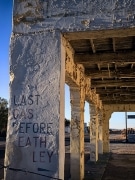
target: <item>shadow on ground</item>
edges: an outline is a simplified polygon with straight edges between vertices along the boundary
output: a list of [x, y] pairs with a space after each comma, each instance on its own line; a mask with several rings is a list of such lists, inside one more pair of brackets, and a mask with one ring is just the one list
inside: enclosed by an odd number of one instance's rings
[[[109, 157], [109, 154], [106, 154], [99, 156], [99, 160], [95, 163], [90, 161], [90, 156], [89, 154], [85, 154], [85, 179], [83, 180], [101, 180], [102, 177], [105, 170], [106, 165], [107, 165]], [[65, 156], [65, 175], [64, 180], [69, 180], [71, 178], [70, 171], [70, 153], [66, 153]]]
[[135, 180], [135, 155], [133, 154], [121, 154], [111, 153], [108, 164], [107, 165], [105, 172], [103, 176], [102, 180]]

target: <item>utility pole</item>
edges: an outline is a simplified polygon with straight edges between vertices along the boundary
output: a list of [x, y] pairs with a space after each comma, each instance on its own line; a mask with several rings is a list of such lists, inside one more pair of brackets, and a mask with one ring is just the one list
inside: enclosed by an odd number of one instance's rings
[[128, 142], [127, 135], [127, 112], [125, 112], [125, 119], [126, 131], [126, 144]]

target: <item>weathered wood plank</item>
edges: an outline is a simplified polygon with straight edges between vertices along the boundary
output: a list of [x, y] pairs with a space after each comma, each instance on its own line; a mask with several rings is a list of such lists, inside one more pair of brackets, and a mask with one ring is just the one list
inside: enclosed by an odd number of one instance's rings
[[124, 105], [128, 104], [127, 105], [131, 104], [135, 104], [135, 101], [116, 101], [111, 100], [107, 101], [102, 101], [103, 104], [111, 104], [109, 105], [118, 104], [126, 104]]
[[88, 54], [89, 53], [81, 54], [75, 54], [74, 56], [74, 60], [76, 63], [83, 64], [83, 65], [88, 67], [89, 66], [93, 64], [99, 64], [103, 65], [101, 64], [112, 63], [122, 64], [131, 63], [135, 63], [135, 51], [126, 51], [128, 52], [110, 53], [104, 53]]
[[115, 68], [114, 70], [108, 70], [110, 71], [106, 70], [96, 70], [91, 68], [90, 70], [90, 68], [86, 68], [85, 71], [85, 73], [86, 75], [91, 77], [92, 78], [101, 78], [99, 77], [104, 78], [110, 77], [125, 78], [130, 77], [135, 78], [135, 71], [134, 69], [118, 68], [116, 72]]
[[90, 41], [93, 53], [96, 53], [96, 50], [93, 39], [90, 39]]
[[135, 79], [131, 79], [127, 80], [123, 79], [122, 81], [122, 79], [118, 80], [105, 80], [99, 81], [101, 80], [96, 80], [96, 81], [92, 79], [91, 82], [91, 87], [122, 87], [120, 86], [125, 87], [135, 87]]
[[115, 39], [116, 38], [112, 38], [113, 44], [113, 51], [116, 52]]
[[101, 95], [104, 94], [115, 94], [126, 95], [130, 94], [135, 95], [135, 89], [131, 87], [132, 88], [124, 89], [125, 88], [118, 89], [112, 88], [110, 89], [96, 88], [96, 93]]
[[121, 28], [123, 29], [116, 29], [104, 30], [88, 31], [82, 32], [84, 31], [76, 32], [68, 32], [64, 33], [64, 37], [69, 41], [71, 40], [86, 39], [96, 39], [107, 38], [120, 37], [135, 36], [135, 28], [131, 28], [125, 29]]
[[116, 94], [118, 95], [111, 94], [107, 95], [105, 94], [101, 94], [98, 96], [102, 99], [107, 100], [105, 99], [110, 100], [108, 99], [117, 100], [123, 100], [124, 97], [124, 101], [125, 100], [129, 99], [127, 100], [133, 100], [134, 99], [135, 101], [135, 95], [131, 94], [121, 95]]

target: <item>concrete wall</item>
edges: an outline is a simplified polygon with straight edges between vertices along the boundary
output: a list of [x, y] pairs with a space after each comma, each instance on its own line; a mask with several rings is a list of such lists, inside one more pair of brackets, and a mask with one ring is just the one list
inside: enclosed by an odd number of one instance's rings
[[[61, 43], [61, 36], [59, 32], [52, 33], [45, 32], [41, 33], [22, 35], [13, 34], [11, 41], [11, 52], [10, 69], [10, 94], [9, 117], [8, 124], [6, 148], [5, 165], [12, 167], [10, 168], [20, 169], [37, 173], [52, 177], [60, 178], [62, 179], [64, 175], [64, 158], [65, 154], [64, 147], [64, 85], [65, 81], [64, 62], [64, 50]], [[12, 171], [7, 168], [5, 175], [5, 179], [10, 180], [18, 180], [31, 178], [34, 180], [46, 178], [41, 176], [38, 177], [34, 174]]]
[[62, 0], [54, 1], [56, 0], [47, 1], [41, 0], [43, 1], [37, 0], [22, 0], [18, 1], [15, 1], [14, 6], [14, 27], [13, 31], [23, 33], [39, 31], [54, 30], [58, 29], [62, 31], [62, 32], [77, 31], [93, 30], [106, 29], [120, 28], [133, 27], [135, 26], [135, 4], [134, 0], [126, 0], [122, 1], [118, 0], [70, 0], [66, 0], [60, 1]]

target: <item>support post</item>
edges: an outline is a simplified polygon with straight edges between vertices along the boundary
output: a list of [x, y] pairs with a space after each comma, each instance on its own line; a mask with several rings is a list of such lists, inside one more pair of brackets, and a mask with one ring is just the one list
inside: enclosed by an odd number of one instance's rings
[[[65, 53], [61, 41], [61, 35], [59, 31], [55, 31], [51, 32], [43, 32], [27, 34], [16, 34], [12, 35], [11, 44], [10, 76], [10, 94], [9, 117], [8, 123], [6, 144], [5, 165], [20, 171], [15, 171], [8, 169], [5, 170], [5, 180], [27, 180], [31, 179], [33, 180], [54, 179], [52, 178], [64, 179], [64, 160], [65, 156], [64, 131], [64, 98], [65, 72]], [[44, 176], [39, 176], [33, 173], [41, 174]]]
[[109, 153], [110, 149], [109, 144], [110, 143], [109, 140], [109, 120], [111, 116], [111, 113], [107, 111], [104, 111], [103, 114], [103, 153]]
[[70, 167], [71, 179], [74, 180], [83, 180], [84, 178], [84, 94], [83, 89], [82, 87], [80, 91], [80, 88], [75, 87], [71, 87], [70, 89], [71, 101], [71, 124], [70, 143]]
[[125, 120], [126, 132], [126, 144], [128, 141], [127, 134], [128, 136], [127, 127], [127, 112], [125, 112]]
[[103, 154], [103, 121], [102, 117], [103, 119], [102, 114], [102, 110], [97, 111], [99, 112], [99, 117], [98, 115], [99, 119], [99, 128], [98, 126], [99, 131], [98, 144], [98, 152], [99, 154]]
[[98, 115], [97, 110], [94, 104], [90, 104], [90, 161], [96, 162], [98, 159]]

